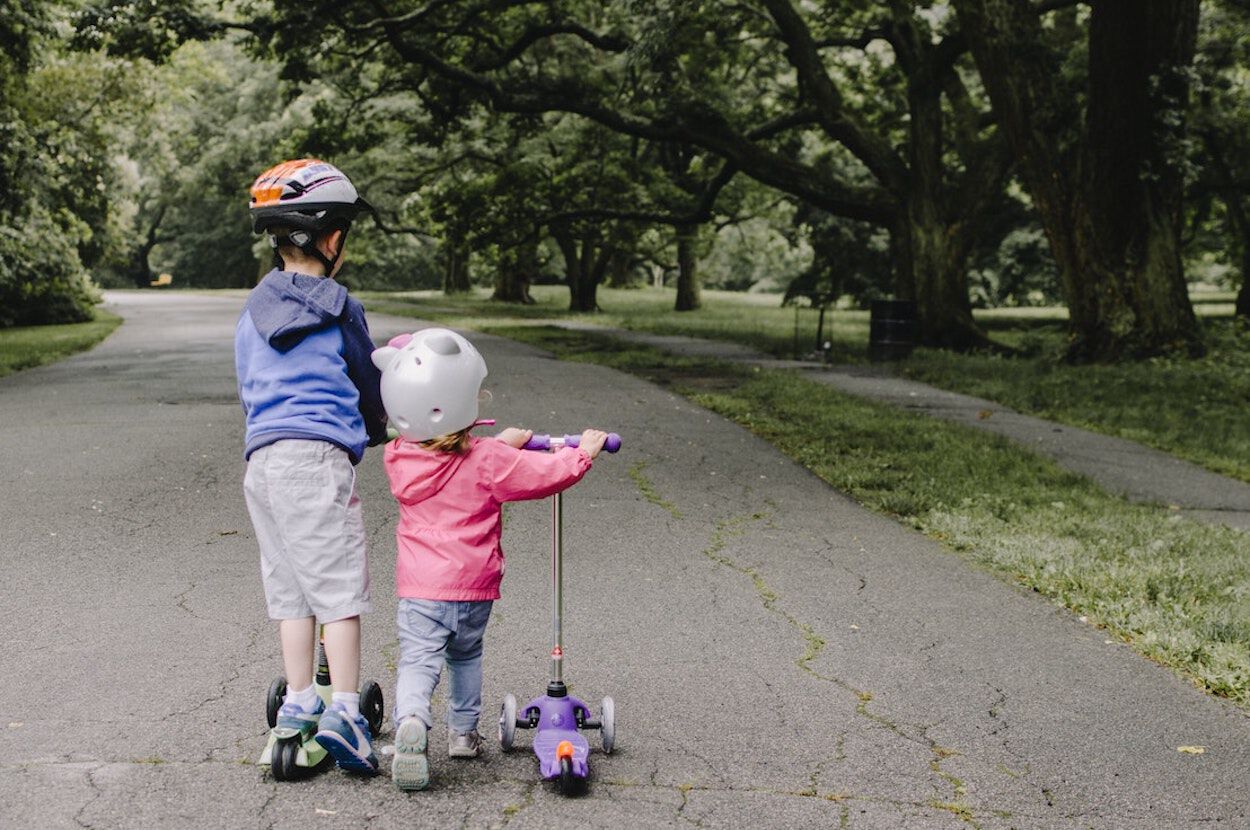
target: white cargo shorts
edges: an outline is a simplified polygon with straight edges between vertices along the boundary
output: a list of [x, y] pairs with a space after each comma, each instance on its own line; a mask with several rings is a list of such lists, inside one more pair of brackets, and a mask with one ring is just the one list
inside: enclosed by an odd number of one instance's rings
[[262, 577], [269, 617], [276, 620], [315, 617], [322, 624], [371, 612], [366, 540], [360, 500], [355, 489], [355, 470], [345, 450], [325, 441], [287, 439], [254, 450], [249, 460], [244, 482], [245, 497], [260, 548]]

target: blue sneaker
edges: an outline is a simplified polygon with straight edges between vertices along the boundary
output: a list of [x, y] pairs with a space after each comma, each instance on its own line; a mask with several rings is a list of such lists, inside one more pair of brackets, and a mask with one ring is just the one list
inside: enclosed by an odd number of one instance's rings
[[325, 710], [324, 702], [318, 697], [312, 710], [306, 710], [296, 703], [288, 700], [284, 702], [278, 710], [275, 728], [275, 732], [281, 737], [293, 737], [298, 734], [302, 741], [308, 739], [317, 731], [320, 719]]
[[334, 757], [338, 766], [345, 770], [372, 775], [378, 771], [378, 761], [372, 750], [370, 729], [364, 717], [359, 715], [352, 717], [340, 703], [332, 703], [321, 717], [315, 740]]

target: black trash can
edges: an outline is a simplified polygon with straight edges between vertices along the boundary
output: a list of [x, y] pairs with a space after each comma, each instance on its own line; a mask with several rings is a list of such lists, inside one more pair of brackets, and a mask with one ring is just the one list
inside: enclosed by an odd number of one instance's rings
[[918, 326], [916, 303], [910, 300], [875, 300], [871, 302], [870, 321], [869, 358], [873, 361], [899, 360], [908, 357], [916, 345]]

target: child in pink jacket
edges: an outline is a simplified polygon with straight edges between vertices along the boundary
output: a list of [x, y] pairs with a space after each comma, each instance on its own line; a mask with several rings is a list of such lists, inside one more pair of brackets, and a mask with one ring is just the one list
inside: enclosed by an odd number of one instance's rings
[[400, 789], [423, 790], [429, 782], [427, 733], [432, 724], [430, 700], [445, 662], [449, 671], [448, 720], [450, 758], [472, 758], [480, 754], [482, 737], [476, 732], [481, 713], [483, 634], [506, 567], [500, 543], [503, 502], [547, 497], [574, 484], [587, 472], [607, 437], [603, 431], [586, 430], [578, 448], [566, 447], [552, 454], [520, 450], [533, 433], [510, 427], [491, 439], [469, 435], [477, 419], [477, 398], [487, 368], [474, 346], [455, 332], [435, 328], [400, 337], [373, 353], [373, 361], [382, 371], [382, 398], [391, 421], [401, 434], [385, 448], [384, 461], [392, 492], [400, 504], [396, 574], [400, 652], [394, 713], [397, 726], [391, 778]]

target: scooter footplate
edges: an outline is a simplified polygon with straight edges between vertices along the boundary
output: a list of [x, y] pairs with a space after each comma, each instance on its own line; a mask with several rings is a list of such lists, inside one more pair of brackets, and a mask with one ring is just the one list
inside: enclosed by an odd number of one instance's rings
[[572, 763], [574, 776], [585, 778], [588, 773], [588, 762], [589, 746], [585, 737], [576, 730], [553, 728], [539, 729], [533, 740], [533, 750], [540, 762], [542, 779], [552, 779], [560, 776], [560, 765], [557, 750], [561, 742], [568, 741], [573, 747]]

